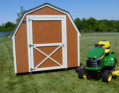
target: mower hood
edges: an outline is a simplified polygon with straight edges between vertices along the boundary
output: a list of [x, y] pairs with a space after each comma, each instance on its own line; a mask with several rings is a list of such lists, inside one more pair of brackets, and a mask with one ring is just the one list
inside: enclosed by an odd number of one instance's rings
[[104, 52], [104, 49], [101, 47], [96, 47], [92, 48], [89, 52], [88, 51], [87, 58], [101, 58], [99, 57], [103, 56]]

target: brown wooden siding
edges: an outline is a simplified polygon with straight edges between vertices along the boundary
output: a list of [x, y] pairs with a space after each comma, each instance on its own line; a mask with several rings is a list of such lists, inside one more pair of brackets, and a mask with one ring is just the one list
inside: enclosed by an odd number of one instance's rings
[[67, 16], [67, 45], [68, 43], [67, 47], [67, 51], [68, 63], [68, 67], [74, 67], [78, 66], [78, 53], [77, 40], [77, 33], [74, 28], [71, 22]]
[[16, 54], [16, 61], [17, 63], [16, 62], [17, 66], [17, 73], [29, 72], [28, 69], [28, 57], [27, 42], [27, 35], [26, 24], [21, 24], [18, 30], [18, 31], [15, 36], [15, 40]]
[[36, 44], [51, 43], [61, 43], [62, 41], [61, 25], [61, 21], [33, 21], [32, 24], [33, 28], [32, 26], [33, 32], [33, 43]]

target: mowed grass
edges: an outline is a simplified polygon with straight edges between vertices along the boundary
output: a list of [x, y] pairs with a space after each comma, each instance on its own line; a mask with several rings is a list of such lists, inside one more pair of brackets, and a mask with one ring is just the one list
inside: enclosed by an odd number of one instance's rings
[[[119, 93], [119, 78], [115, 79], [114, 79], [109, 83], [103, 83], [101, 79], [97, 81], [92, 79], [93, 80], [82, 79], [78, 79], [77, 73], [76, 73], [74, 69], [55, 72], [43, 73], [32, 74], [16, 76], [16, 75], [14, 72], [13, 60], [12, 51], [12, 41], [9, 41], [3, 40], [3, 42], [0, 42], [0, 93]], [[80, 44], [82, 45], [80, 46], [81, 52], [81, 65], [84, 66], [87, 52], [93, 47], [95, 43], [97, 43], [101, 40], [109, 40], [111, 44], [111, 50], [115, 52], [117, 56], [118, 61], [119, 59], [119, 34], [111, 33], [113, 34], [106, 34], [101, 33], [97, 34], [82, 34]], [[119, 65], [119, 62], [118, 63]]]

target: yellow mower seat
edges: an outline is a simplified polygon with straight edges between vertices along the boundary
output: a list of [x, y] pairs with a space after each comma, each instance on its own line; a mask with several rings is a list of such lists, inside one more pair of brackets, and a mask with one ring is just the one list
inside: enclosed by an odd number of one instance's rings
[[101, 47], [105, 49], [105, 53], [109, 53], [110, 51], [110, 45], [109, 41], [99, 41], [98, 45], [99, 44], [104, 46]]

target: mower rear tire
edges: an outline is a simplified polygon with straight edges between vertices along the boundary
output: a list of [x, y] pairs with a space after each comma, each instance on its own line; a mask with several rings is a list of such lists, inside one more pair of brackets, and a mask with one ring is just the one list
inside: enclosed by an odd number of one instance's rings
[[114, 68], [118, 67], [117, 66], [117, 58], [115, 58]]
[[111, 70], [105, 70], [103, 74], [103, 78], [102, 76], [103, 82], [110, 82], [112, 78], [112, 75]]

